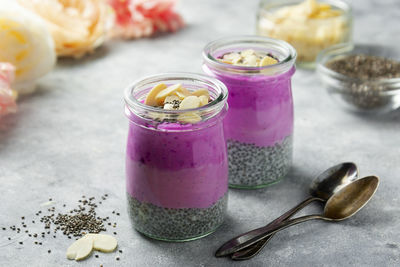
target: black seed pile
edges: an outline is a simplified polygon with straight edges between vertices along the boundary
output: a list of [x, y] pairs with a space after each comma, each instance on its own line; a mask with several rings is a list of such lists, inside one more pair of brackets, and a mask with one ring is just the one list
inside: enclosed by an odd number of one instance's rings
[[[98, 233], [106, 230], [104, 222], [108, 221], [109, 217], [102, 218], [97, 215], [95, 209], [99, 206], [95, 201], [94, 203], [95, 198], [93, 197], [87, 199], [83, 196], [79, 201], [78, 207], [64, 214], [60, 213], [55, 214], [55, 208], [53, 207], [49, 209], [52, 214], [41, 217], [40, 221], [45, 224], [45, 229], [50, 229], [52, 225], [54, 230], [53, 232], [62, 231], [63, 234], [69, 236], [80, 237], [88, 233]], [[104, 200], [107, 197], [103, 196]]]
[[[3, 231], [7, 231], [7, 228], [16, 233], [27, 234], [28, 237], [34, 239], [33, 244], [38, 245], [42, 245], [41, 240], [48, 236], [52, 238], [56, 238], [59, 231], [70, 239], [78, 239], [88, 233], [99, 233], [107, 230], [106, 225], [116, 228], [117, 224], [116, 222], [111, 222], [109, 216], [103, 217], [98, 216], [96, 210], [100, 204], [108, 198], [108, 194], [101, 196], [100, 201], [96, 202], [95, 197], [90, 197], [82, 196], [82, 198], [78, 200], [78, 205], [73, 209], [62, 212], [57, 212], [56, 206], [52, 205], [48, 206], [45, 210], [39, 210], [34, 215], [40, 219], [30, 219], [26, 216], [21, 216], [21, 228], [15, 225], [7, 227], [0, 227]], [[38, 220], [43, 226], [43, 231], [37, 229], [41, 226], [36, 223]], [[119, 212], [113, 211], [111, 216], [119, 216]], [[21, 245], [28, 242], [18, 242]], [[8, 236], [8, 240], [12, 241], [12, 238]], [[65, 209], [66, 203], [61, 206]], [[118, 234], [117, 233], [114, 228], [114, 235]], [[51, 250], [46, 251], [50, 254]], [[48, 201], [52, 201], [51, 197]]]
[[229, 183], [231, 187], [244, 188], [254, 188], [266, 186], [276, 182], [286, 176], [290, 169], [292, 161], [292, 136], [287, 136], [283, 141], [272, 146], [262, 147], [251, 144], [242, 143], [234, 140], [227, 140], [229, 171]]
[[[383, 92], [391, 89], [390, 85], [377, 82], [376, 81], [381, 79], [400, 78], [400, 62], [390, 59], [381, 57], [359, 54], [361, 55], [351, 55], [332, 60], [326, 63], [326, 67], [351, 78], [355, 78], [359, 80], [340, 81], [340, 86], [342, 90], [340, 95], [343, 100], [361, 110], [368, 110], [382, 108], [386, 106], [390, 106], [392, 101], [392, 97], [390, 94], [386, 94]], [[331, 91], [336, 94], [337, 88], [333, 87]]]
[[350, 55], [332, 60], [326, 63], [326, 67], [334, 71], [352, 78], [356, 78], [366, 80], [386, 79], [391, 78], [400, 78], [400, 62], [390, 59], [382, 57], [375, 56], [362, 54], [356, 55]]
[[134, 227], [140, 232], [150, 237], [157, 239], [175, 241], [181, 241], [203, 236], [216, 230], [223, 222], [227, 207], [227, 194], [226, 194], [214, 204], [207, 208], [180, 208], [182, 209], [166, 208], [161, 207], [148, 203], [143, 203], [134, 198], [129, 193], [127, 194], [128, 202], [128, 212]]

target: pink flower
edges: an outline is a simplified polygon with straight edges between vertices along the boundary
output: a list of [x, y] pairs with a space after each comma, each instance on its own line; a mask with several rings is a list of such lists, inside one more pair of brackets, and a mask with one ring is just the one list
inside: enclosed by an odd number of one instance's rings
[[15, 68], [12, 64], [8, 63], [1, 63], [0, 61], [0, 116], [4, 115], [8, 113], [12, 113], [16, 112], [17, 108], [17, 106], [15, 100], [17, 96], [16, 92], [11, 89], [10, 86], [11, 83], [14, 79], [15, 72]]
[[175, 0], [107, 0], [115, 12], [115, 26], [113, 30], [113, 35], [115, 36], [129, 39], [134, 38], [147, 37], [159, 32], [175, 32], [184, 26], [183, 18], [172, 10], [176, 2]]

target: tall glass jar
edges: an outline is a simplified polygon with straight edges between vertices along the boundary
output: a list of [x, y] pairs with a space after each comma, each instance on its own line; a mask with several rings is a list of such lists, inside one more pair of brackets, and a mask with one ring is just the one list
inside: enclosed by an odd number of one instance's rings
[[[261, 188], [274, 183], [285, 177], [291, 167], [292, 157], [293, 110], [291, 86], [291, 78], [295, 71], [294, 65], [296, 57], [296, 51], [286, 42], [265, 37], [249, 36], [241, 36], [221, 39], [211, 42], [204, 48], [203, 55], [204, 62], [203, 68], [206, 73], [215, 77], [227, 86], [229, 93], [228, 101], [230, 108], [224, 122], [225, 136], [227, 141], [229, 165], [229, 183], [232, 188]], [[254, 51], [273, 55], [280, 62], [273, 65], [258, 67], [253, 67], [232, 65], [221, 62], [218, 58], [227, 53], [250, 49]]]
[[[187, 73], [168, 73], [151, 76], [136, 82], [125, 90], [126, 114], [129, 120], [129, 129], [126, 154], [126, 182], [129, 214], [134, 227], [140, 232], [152, 238], [168, 241], [184, 241], [196, 239], [212, 233], [223, 221], [227, 206], [228, 172], [227, 154], [222, 121], [227, 111], [227, 89], [222, 83], [212, 78], [202, 75]], [[160, 82], [169, 85], [180, 83], [190, 91], [202, 88], [208, 88], [212, 101], [208, 104], [199, 108], [187, 110], [167, 110], [145, 105], [144, 100], [151, 89]], [[190, 123], [185, 123], [178, 120], [179, 116], [194, 116], [200, 120]]]
[[257, 34], [263, 36], [280, 39], [289, 43], [297, 50], [297, 62], [301, 67], [314, 68], [316, 58], [319, 52], [326, 48], [339, 43], [351, 42], [352, 38], [352, 14], [350, 5], [344, 1], [340, 0], [261, 0], [260, 3], [257, 16]]

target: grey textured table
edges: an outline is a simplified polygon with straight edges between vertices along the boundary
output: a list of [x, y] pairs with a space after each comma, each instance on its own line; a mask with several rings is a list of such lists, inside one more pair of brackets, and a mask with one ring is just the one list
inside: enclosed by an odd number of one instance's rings
[[[184, 243], [168, 243], [150, 240], [142, 236], [131, 228], [126, 212], [124, 167], [125, 145], [128, 123], [123, 112], [123, 88], [132, 81], [146, 75], [168, 71], [188, 71], [201, 72], [201, 54], [203, 46], [213, 39], [232, 34], [250, 34], [254, 32], [256, 10], [258, 1], [210, 1], [185, 0], [180, 2], [179, 9], [187, 21], [188, 26], [177, 34], [128, 42], [110, 42], [92, 55], [79, 60], [60, 60], [55, 70], [40, 81], [37, 93], [19, 100], [19, 112], [3, 119], [0, 124], [0, 227], [19, 223], [21, 216], [31, 217], [50, 196], [60, 203], [72, 205], [83, 195], [98, 197], [106, 192], [110, 196], [99, 211], [107, 215], [115, 209], [121, 212], [117, 229], [120, 248], [124, 251], [119, 262], [115, 260], [115, 254], [101, 254], [99, 258], [92, 257], [81, 263], [69, 261], [65, 258], [65, 251], [71, 240], [60, 235], [57, 239], [45, 238], [42, 246], [34, 246], [31, 238], [0, 230], [0, 266], [97, 266], [101, 264], [105, 266], [343, 266], [400, 266], [400, 259], [400, 176], [400, 111], [380, 119], [351, 114], [335, 105], [321, 86], [313, 72], [298, 70], [293, 79], [293, 88], [295, 107], [295, 129], [294, 166], [289, 176], [283, 182], [262, 190], [250, 191], [230, 190], [229, 212], [225, 223], [217, 232], [200, 240]], [[353, 161], [358, 163], [362, 175], [375, 174], [381, 176], [381, 185], [372, 201], [355, 217], [340, 223], [311, 222], [288, 229], [275, 236], [265, 250], [257, 257], [247, 262], [233, 262], [226, 258], [217, 259], [212, 255], [220, 243], [239, 233], [265, 224], [306, 197], [308, 186], [313, 177], [326, 168], [342, 161]], [[354, 40], [358, 42], [399, 43], [400, 37], [396, 23], [400, 17], [399, 1], [353, 0], [355, 20]], [[321, 209], [317, 205], [307, 211]], [[10, 235], [14, 236], [12, 242], [6, 239]], [[25, 245], [18, 245], [22, 239]]]

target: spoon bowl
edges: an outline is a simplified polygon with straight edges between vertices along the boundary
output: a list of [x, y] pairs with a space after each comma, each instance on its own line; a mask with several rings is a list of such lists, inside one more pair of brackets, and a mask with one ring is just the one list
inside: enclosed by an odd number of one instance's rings
[[328, 169], [315, 178], [312, 182], [310, 186], [310, 195], [321, 198], [327, 200], [335, 193], [348, 184], [352, 182], [357, 179], [358, 175], [358, 168], [354, 163], [350, 162], [346, 162], [334, 166]]
[[324, 212], [324, 216], [333, 220], [340, 221], [348, 218], [357, 213], [360, 209], [366, 205], [376, 191], [378, 187], [379, 183], [379, 178], [375, 176], [369, 176], [355, 181], [349, 185], [344, 187], [332, 196], [327, 202], [325, 206]]

